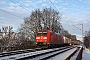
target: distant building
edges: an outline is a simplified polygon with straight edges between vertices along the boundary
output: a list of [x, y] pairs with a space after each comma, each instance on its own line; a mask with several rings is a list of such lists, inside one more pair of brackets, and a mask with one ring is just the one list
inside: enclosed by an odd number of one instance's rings
[[76, 35], [71, 35], [71, 44], [74, 44], [74, 40], [78, 40], [76, 39]]

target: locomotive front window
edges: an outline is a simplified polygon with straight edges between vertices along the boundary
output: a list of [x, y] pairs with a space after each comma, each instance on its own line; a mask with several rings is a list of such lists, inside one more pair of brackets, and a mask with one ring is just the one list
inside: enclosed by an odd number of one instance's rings
[[42, 32], [38, 32], [37, 35], [42, 35]]
[[43, 32], [43, 35], [47, 35], [47, 32]]
[[40, 35], [43, 36], [47, 35], [47, 32], [38, 32], [37, 35], [40, 36]]

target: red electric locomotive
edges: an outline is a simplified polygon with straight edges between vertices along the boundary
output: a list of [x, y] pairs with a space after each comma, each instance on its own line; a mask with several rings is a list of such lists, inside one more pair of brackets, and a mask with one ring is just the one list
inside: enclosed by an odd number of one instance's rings
[[36, 32], [36, 44], [41, 46], [44, 45], [50, 46], [63, 45], [64, 42], [63, 37], [57, 34], [52, 32], [53, 31], [47, 30], [40, 30]]

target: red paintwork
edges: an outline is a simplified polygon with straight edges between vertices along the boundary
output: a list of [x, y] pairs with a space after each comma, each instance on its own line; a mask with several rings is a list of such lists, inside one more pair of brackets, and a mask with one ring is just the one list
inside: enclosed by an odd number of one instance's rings
[[[44, 30], [46, 31], [42, 30], [40, 30], [36, 32], [36, 42], [39, 43], [54, 44], [71, 44], [71, 42], [70, 38], [64, 37], [66, 36], [61, 36], [57, 34], [56, 34], [49, 30]], [[47, 32], [47, 35], [37, 35], [38, 32]], [[80, 43], [76, 40], [75, 39], [73, 43], [75, 44], [79, 44]]]
[[[37, 43], [40, 42], [46, 42], [48, 44], [58, 44], [56, 43], [60, 44], [63, 44], [64, 43], [63, 38], [62, 36], [56, 34], [49, 30], [44, 31], [40, 30], [38, 32], [37, 30], [36, 37], [36, 41]], [[37, 34], [39, 32], [47, 32], [47, 35], [45, 36], [38, 36]], [[44, 37], [47, 37], [47, 39], [44, 39]], [[37, 39], [37, 37], [39, 37], [39, 39]], [[45, 41], [46, 40], [48, 41]]]

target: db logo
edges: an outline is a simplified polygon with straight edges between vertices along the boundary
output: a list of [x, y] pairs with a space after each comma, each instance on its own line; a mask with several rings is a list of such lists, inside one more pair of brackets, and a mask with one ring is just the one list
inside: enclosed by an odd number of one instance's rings
[[43, 36], [41, 36], [41, 39], [43, 39]]

